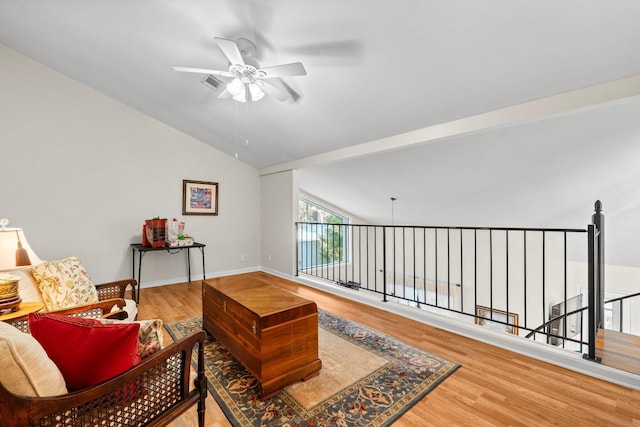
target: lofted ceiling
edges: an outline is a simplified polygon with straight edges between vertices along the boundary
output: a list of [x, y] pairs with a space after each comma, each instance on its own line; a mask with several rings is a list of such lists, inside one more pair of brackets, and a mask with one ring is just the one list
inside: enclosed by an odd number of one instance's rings
[[[559, 110], [541, 108], [497, 126], [480, 126], [471, 132], [461, 128], [438, 137], [401, 139], [396, 136], [550, 97], [640, 75], [640, 1], [564, 0], [559, 1], [467, 0], [205, 0], [183, 2], [164, 0], [109, 1], [93, 0], [0, 0], [0, 42], [58, 71], [267, 173], [290, 168], [300, 169], [300, 188], [371, 222], [389, 222], [389, 196], [397, 197], [398, 222], [438, 224], [584, 226], [597, 197], [625, 220], [637, 216], [639, 191], [628, 183], [640, 178], [637, 166], [640, 106], [637, 81], [605, 100], [597, 97]], [[219, 98], [201, 82], [203, 76], [173, 71], [173, 65], [226, 70], [229, 63], [212, 38], [250, 38], [256, 45], [262, 67], [301, 61], [308, 75], [282, 79], [298, 96], [284, 103], [268, 97], [254, 103], [242, 104]], [[594, 169], [600, 178], [584, 178]], [[399, 144], [376, 144], [396, 138]], [[634, 221], [627, 225], [640, 232]]]

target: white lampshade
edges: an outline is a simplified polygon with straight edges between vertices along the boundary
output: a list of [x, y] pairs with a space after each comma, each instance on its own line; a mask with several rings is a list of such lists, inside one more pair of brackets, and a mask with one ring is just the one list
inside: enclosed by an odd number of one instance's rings
[[232, 95], [233, 99], [239, 102], [256, 101], [262, 99], [265, 95], [265, 93], [255, 81], [249, 81], [245, 82], [239, 78], [234, 78], [226, 87], [227, 92]]
[[233, 99], [239, 102], [247, 102], [247, 98], [246, 87], [243, 86], [243, 89], [237, 94], [233, 96]]
[[238, 78], [234, 78], [231, 82], [227, 84], [226, 88], [229, 93], [234, 96], [234, 98], [240, 94], [245, 92], [245, 90], [244, 83]]
[[265, 94], [261, 89], [256, 83], [251, 83], [249, 86], [249, 90], [251, 97], [252, 101], [257, 101], [263, 98]]
[[0, 271], [4, 270], [8, 270], [27, 265], [35, 265], [41, 263], [42, 261], [31, 248], [21, 228], [0, 228]]

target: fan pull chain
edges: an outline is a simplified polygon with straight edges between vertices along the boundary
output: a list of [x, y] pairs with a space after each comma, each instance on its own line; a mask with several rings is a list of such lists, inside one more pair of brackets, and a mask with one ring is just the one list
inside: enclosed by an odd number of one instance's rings
[[[235, 138], [234, 145], [236, 145], [237, 147], [238, 141], [238, 102], [234, 103], [235, 107]], [[238, 154], [239, 153], [235, 152], [235, 158], [238, 159]]]
[[248, 137], [249, 131], [249, 103], [248, 101], [245, 105], [245, 117], [246, 129], [245, 146], [248, 146], [249, 144], [249, 135]]

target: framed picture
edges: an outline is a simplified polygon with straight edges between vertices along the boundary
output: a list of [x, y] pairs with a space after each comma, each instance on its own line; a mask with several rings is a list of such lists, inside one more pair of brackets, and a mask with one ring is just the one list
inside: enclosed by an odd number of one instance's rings
[[183, 200], [182, 215], [218, 215], [218, 183], [201, 181], [183, 180]]
[[[518, 315], [514, 313], [508, 313], [501, 310], [491, 309], [487, 307], [476, 305], [476, 316], [475, 323], [493, 330], [507, 332], [518, 336]], [[499, 323], [497, 322], [504, 322], [509, 324]]]

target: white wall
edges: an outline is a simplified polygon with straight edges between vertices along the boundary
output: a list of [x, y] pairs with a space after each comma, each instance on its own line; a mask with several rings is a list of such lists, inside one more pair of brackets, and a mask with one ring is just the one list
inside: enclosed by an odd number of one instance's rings
[[[143, 114], [38, 63], [4, 46], [0, 45], [0, 210], [0, 216], [12, 220], [9, 226], [25, 228], [29, 242], [40, 258], [50, 260], [73, 255], [80, 257], [95, 282], [131, 277], [131, 242], [140, 242], [143, 220], [157, 216], [185, 220], [187, 233], [206, 245], [206, 276], [232, 270], [258, 268], [260, 264], [259, 224], [260, 208], [260, 190], [257, 170]], [[219, 216], [182, 216], [182, 179], [219, 182]], [[186, 256], [161, 253], [146, 254], [143, 263], [142, 285], [169, 283], [186, 280]], [[200, 252], [192, 250], [192, 278], [202, 277]]]
[[261, 236], [262, 266], [266, 269], [275, 273], [280, 273], [290, 277], [295, 274], [295, 249], [296, 245], [295, 222], [298, 217], [298, 184], [297, 179], [298, 173], [295, 169], [282, 172], [261, 176]]

